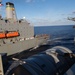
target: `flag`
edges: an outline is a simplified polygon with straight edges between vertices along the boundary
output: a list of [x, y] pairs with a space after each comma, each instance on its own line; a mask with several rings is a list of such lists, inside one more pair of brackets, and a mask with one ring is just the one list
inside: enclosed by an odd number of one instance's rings
[[3, 4], [0, 4], [0, 6], [3, 6]]

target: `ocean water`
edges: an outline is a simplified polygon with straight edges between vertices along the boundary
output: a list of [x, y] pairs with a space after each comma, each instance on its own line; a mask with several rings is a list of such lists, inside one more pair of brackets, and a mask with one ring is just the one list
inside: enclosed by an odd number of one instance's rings
[[34, 28], [35, 34], [35, 35], [42, 34], [46, 34], [50, 35], [50, 40], [53, 39], [57, 39], [55, 40], [54, 41], [54, 45], [53, 43], [54, 47], [56, 45], [60, 45], [70, 48], [71, 50], [75, 50], [74, 40], [75, 32], [75, 28], [74, 30], [73, 25], [64, 25], [66, 26], [63, 25], [61, 26], [44, 26], [36, 27]]
[[[44, 26], [36, 27], [34, 28], [35, 34], [35, 35], [42, 34], [46, 34], [50, 35], [50, 40], [53, 40], [53, 42], [50, 47], [50, 48], [55, 46], [59, 46], [57, 45], [62, 46], [63, 46], [68, 48], [74, 52], [75, 52], [75, 45], [74, 41], [75, 33], [75, 28], [74, 30], [73, 25], [64, 25], [66, 26], [63, 25], [61, 26]], [[64, 75], [75, 75], [75, 63], [71, 68], [67, 73], [67, 74]]]
[[35, 34], [49, 34], [51, 37], [52, 38], [65, 37], [71, 37], [71, 38], [75, 36], [75, 28], [74, 30], [73, 25], [64, 25], [66, 26], [63, 25], [61, 26], [44, 26], [36, 27], [34, 28], [35, 32]]

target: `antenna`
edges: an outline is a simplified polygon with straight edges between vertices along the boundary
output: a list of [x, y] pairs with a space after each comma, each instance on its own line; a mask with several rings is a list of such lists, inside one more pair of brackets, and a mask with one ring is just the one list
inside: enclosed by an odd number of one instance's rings
[[0, 0], [0, 5], [2, 2], [2, 0]]

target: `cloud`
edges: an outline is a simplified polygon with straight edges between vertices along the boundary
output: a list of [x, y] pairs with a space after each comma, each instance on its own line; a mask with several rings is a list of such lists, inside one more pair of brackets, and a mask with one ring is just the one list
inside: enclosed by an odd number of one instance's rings
[[36, 25], [40, 26], [49, 25], [73, 25], [75, 23], [71, 21], [68, 21], [65, 17], [64, 19], [52, 20], [48, 18], [33, 18], [33, 21], [34, 25], [38, 26]]
[[40, 1], [45, 2], [47, 0], [26, 0], [24, 1], [28, 3]]
[[44, 2], [47, 0], [42, 0]]
[[28, 3], [34, 2], [34, 0], [24, 0]]
[[75, 10], [74, 12], [71, 13], [75, 14]]
[[37, 17], [39, 18], [33, 18], [33, 23], [36, 25], [47, 25], [51, 23], [51, 20], [47, 18], [43, 18]]
[[5, 2], [9, 1], [7, 2], [14, 2], [12, 3], [19, 2], [17, 3], [24, 2], [29, 3], [40, 2], [40, 1], [45, 2], [47, 0], [6, 0], [8, 1], [4, 0]]

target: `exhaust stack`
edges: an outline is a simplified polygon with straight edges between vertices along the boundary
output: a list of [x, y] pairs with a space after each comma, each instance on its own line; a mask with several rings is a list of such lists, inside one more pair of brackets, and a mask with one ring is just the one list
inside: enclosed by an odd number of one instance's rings
[[17, 21], [17, 18], [15, 8], [13, 3], [9, 2], [7, 2], [6, 5], [6, 17], [8, 20], [12, 20]]

